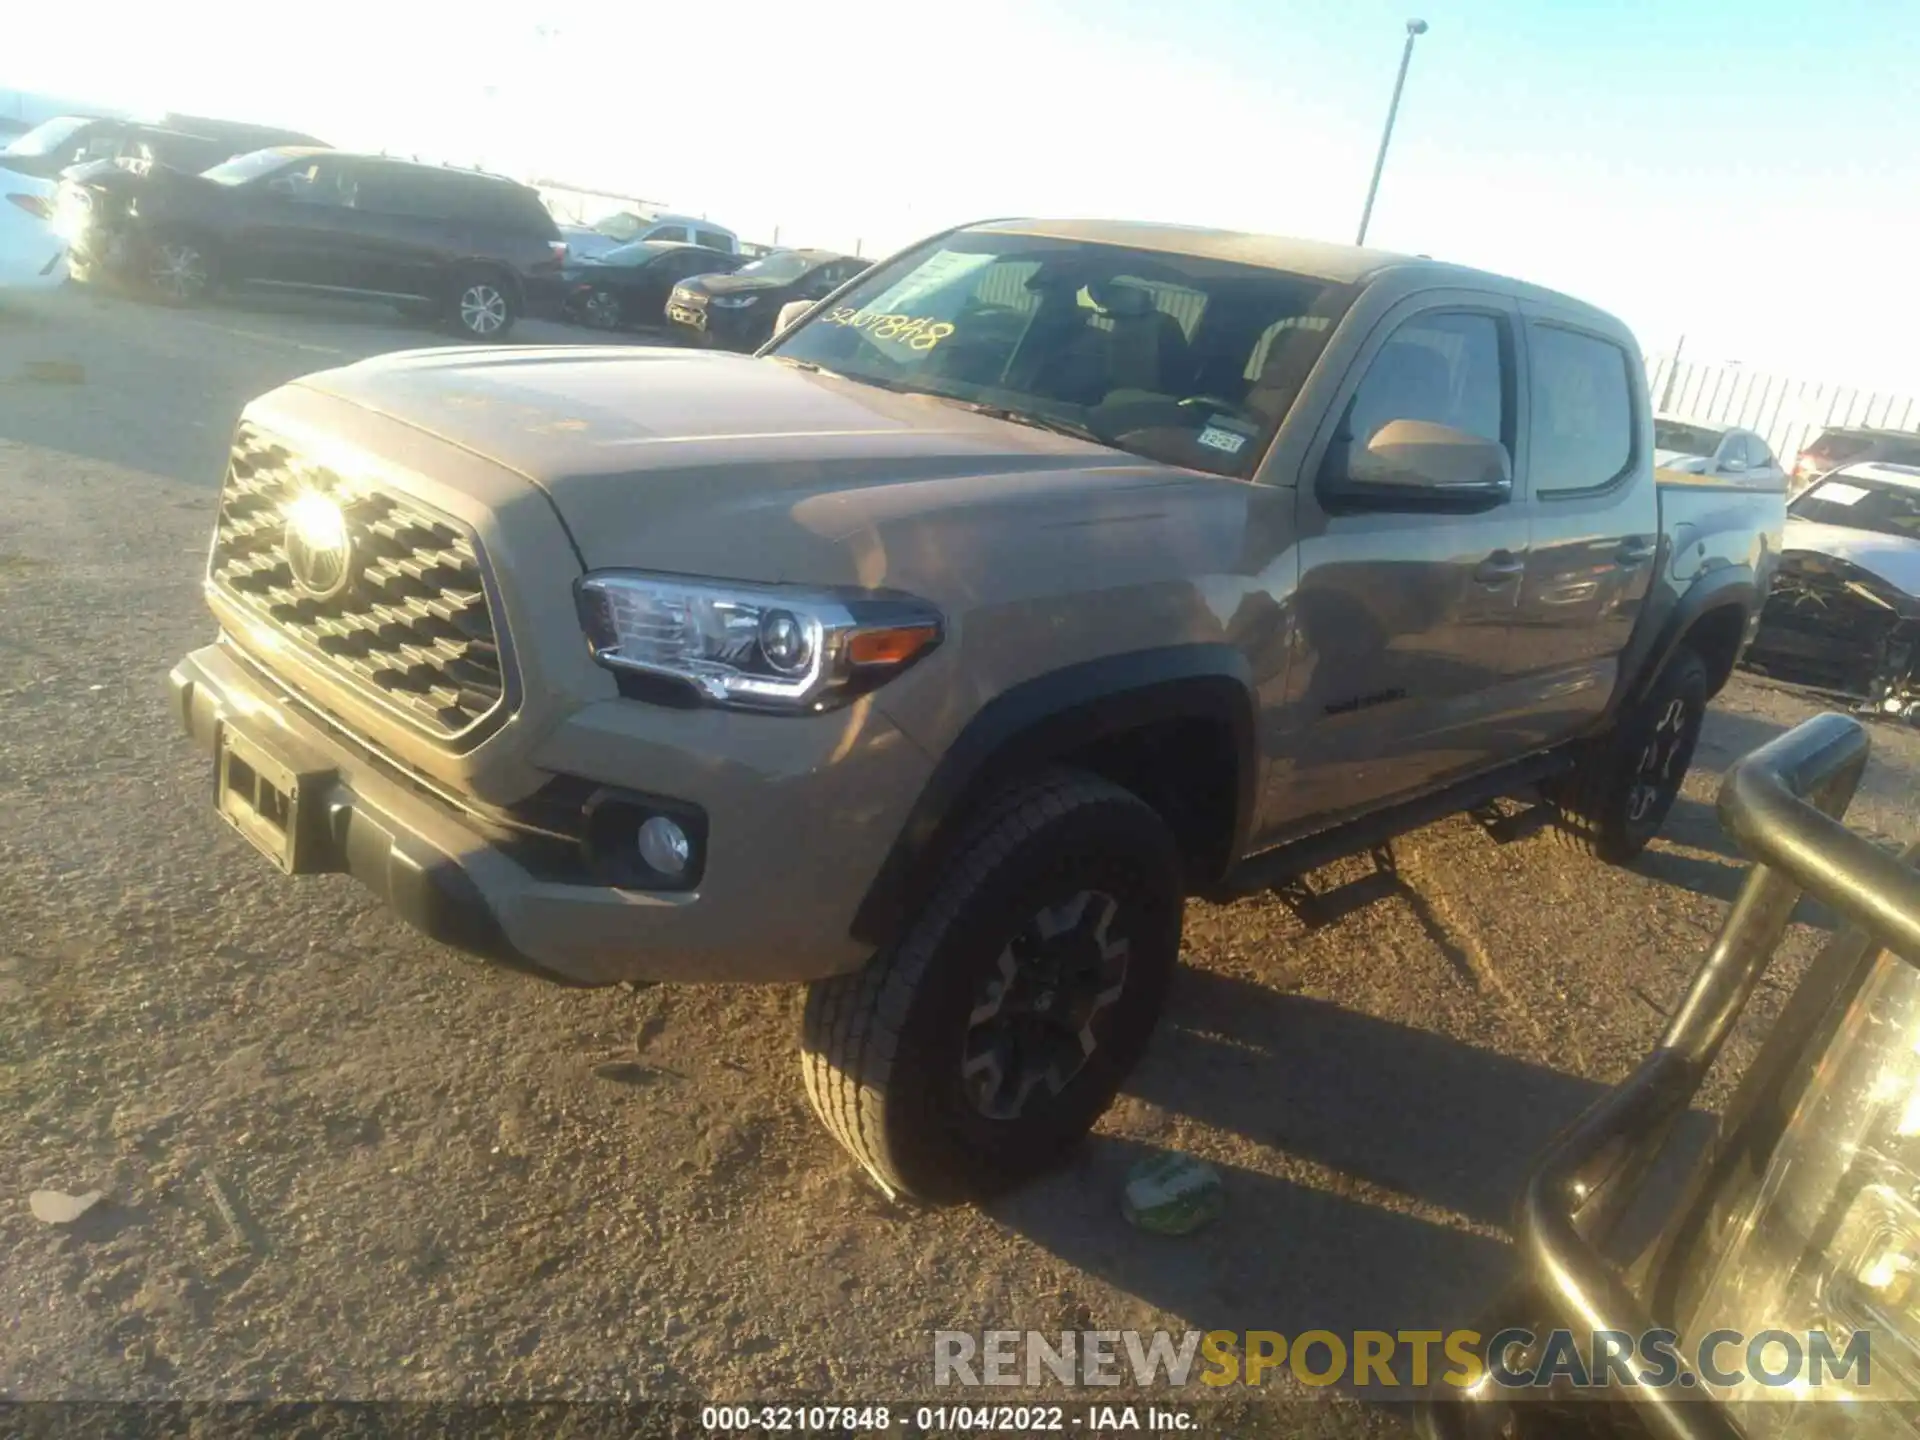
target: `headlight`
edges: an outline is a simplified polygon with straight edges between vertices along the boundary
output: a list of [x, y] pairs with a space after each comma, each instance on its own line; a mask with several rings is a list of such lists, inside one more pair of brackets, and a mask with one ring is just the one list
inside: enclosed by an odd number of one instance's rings
[[576, 587], [580, 616], [594, 659], [610, 669], [653, 676], [682, 684], [704, 701], [736, 708], [809, 713], [832, 708], [897, 675], [937, 645], [943, 636], [941, 616], [930, 605], [907, 597], [866, 593], [850, 595], [788, 587], [694, 580], [635, 572], [606, 571], [587, 576]]
[[721, 308], [742, 308], [758, 302], [759, 295], [748, 294], [732, 296], [713, 296], [710, 302], [713, 306]]
[[[1750, 1201], [1728, 1216], [1715, 1241], [1721, 1252], [1687, 1326], [1694, 1341], [1709, 1330], [1826, 1332], [1831, 1348], [1843, 1357], [1856, 1337], [1870, 1356], [1871, 1380], [1856, 1369], [1837, 1380], [1832, 1365], [1819, 1389], [1768, 1389], [1750, 1382], [1717, 1392], [1734, 1401], [1772, 1400], [1776, 1403], [1743, 1405], [1740, 1422], [1756, 1437], [1846, 1433], [1858, 1440], [1920, 1435], [1910, 1402], [1920, 1397], [1920, 1178], [1920, 970], [1884, 953], [1850, 1004], [1783, 1130]], [[1841, 1402], [1837, 1414], [1829, 1407], [1777, 1403], [1789, 1397]], [[1840, 1429], [1819, 1429], [1808, 1416], [1822, 1412]]]

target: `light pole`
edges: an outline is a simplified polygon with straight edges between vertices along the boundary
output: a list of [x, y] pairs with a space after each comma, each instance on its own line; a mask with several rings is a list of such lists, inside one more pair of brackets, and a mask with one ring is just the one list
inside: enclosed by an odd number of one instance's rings
[[1428, 30], [1427, 22], [1421, 19], [1409, 19], [1406, 23], [1406, 38], [1381, 140], [1356, 239], [1356, 245], [1364, 245], [1368, 227], [1378, 188], [1416, 38]]

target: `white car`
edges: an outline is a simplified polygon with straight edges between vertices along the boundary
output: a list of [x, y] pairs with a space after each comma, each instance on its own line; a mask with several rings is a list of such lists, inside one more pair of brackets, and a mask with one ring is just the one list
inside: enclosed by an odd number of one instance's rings
[[1748, 667], [1778, 679], [1853, 698], [1871, 712], [1920, 722], [1920, 466], [1867, 463], [1847, 466], [1822, 477], [1790, 503], [1778, 565], [1758, 630], [1745, 656]]
[[728, 253], [737, 253], [741, 248], [737, 235], [730, 229], [696, 217], [653, 211], [621, 211], [598, 222], [591, 227], [567, 225], [561, 227], [570, 260], [594, 259], [620, 246], [644, 240], [694, 244]]
[[1662, 415], [1655, 417], [1654, 456], [1656, 468], [1670, 472], [1705, 476], [1740, 475], [1744, 484], [1776, 480], [1784, 487], [1788, 476], [1761, 435], [1744, 428], [1702, 424]]
[[55, 288], [66, 281], [66, 242], [56, 233], [53, 222], [58, 181], [0, 167], [0, 291]]

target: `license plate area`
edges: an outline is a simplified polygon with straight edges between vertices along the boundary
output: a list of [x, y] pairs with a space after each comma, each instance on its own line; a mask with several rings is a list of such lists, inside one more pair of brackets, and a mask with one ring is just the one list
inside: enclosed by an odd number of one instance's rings
[[675, 306], [670, 308], [670, 318], [677, 322], [697, 328], [705, 328], [705, 317], [704, 312], [698, 312], [683, 306]]
[[320, 808], [332, 770], [303, 761], [226, 724], [221, 725], [215, 763], [216, 806], [221, 816], [285, 874], [314, 873], [334, 868]]

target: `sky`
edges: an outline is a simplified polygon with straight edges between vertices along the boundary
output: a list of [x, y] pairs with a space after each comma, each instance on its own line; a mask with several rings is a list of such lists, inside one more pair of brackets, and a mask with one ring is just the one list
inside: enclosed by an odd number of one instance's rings
[[1920, 46], [1920, 0], [1047, 0], [731, 0], [709, 13], [683, 0], [470, 0], [459, 8], [338, 0], [321, 7], [190, 0], [145, 15], [129, 10], [80, 44], [59, 6], [9, 16], [0, 86], [298, 126], [344, 147], [386, 149], [643, 197], [721, 221], [750, 238], [885, 253], [949, 224], [1002, 215], [1103, 215], [1353, 240], [1410, 15], [1430, 22], [1416, 46], [1368, 241], [1510, 274], [1575, 294], [1620, 314], [1655, 352], [1685, 341], [1687, 357], [1878, 389], [1920, 394], [1920, 118], [1910, 75]]

